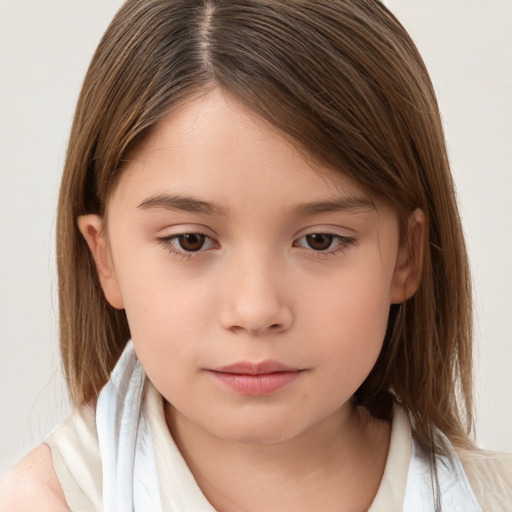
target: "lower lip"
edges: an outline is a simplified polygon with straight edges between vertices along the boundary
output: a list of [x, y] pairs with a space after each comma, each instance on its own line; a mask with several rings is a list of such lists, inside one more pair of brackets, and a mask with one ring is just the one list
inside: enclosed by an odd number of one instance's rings
[[300, 376], [301, 372], [297, 371], [277, 372], [257, 375], [228, 373], [211, 371], [211, 374], [218, 380], [231, 389], [241, 394], [253, 396], [263, 396], [272, 394], [282, 389], [292, 383]]

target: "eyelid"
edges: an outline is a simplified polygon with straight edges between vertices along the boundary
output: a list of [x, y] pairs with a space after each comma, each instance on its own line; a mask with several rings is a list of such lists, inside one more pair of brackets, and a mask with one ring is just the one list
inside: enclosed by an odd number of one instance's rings
[[[327, 224], [317, 224], [308, 226], [298, 231], [294, 239], [293, 246], [313, 257], [325, 258], [334, 257], [342, 254], [352, 246], [357, 245], [359, 238], [358, 232], [354, 229], [343, 225], [325, 223]], [[299, 240], [311, 235], [326, 235], [331, 236], [339, 242], [334, 247], [323, 250], [316, 249], [302, 245], [298, 245]]]
[[190, 230], [184, 227], [175, 233], [171, 233], [167, 235], [155, 237], [155, 241], [164, 247], [167, 251], [183, 260], [201, 256], [212, 247], [204, 249], [202, 247], [196, 251], [191, 251], [181, 250], [175, 246], [174, 241], [183, 236], [188, 235], [198, 235], [202, 236], [212, 244], [214, 248], [218, 248], [219, 244], [213, 236], [211, 236], [204, 232], [206, 230], [199, 229], [195, 226], [191, 226]]
[[324, 235], [333, 237], [333, 240], [338, 240], [338, 242], [334, 248], [320, 249], [317, 250], [312, 247], [308, 247], [301, 245], [297, 246], [306, 250], [316, 257], [324, 257], [344, 252], [348, 247], [355, 244], [357, 240], [353, 237], [350, 237], [326, 231], [313, 231], [305, 234], [298, 238], [294, 240], [294, 245], [298, 243], [300, 240], [304, 239], [309, 236], [314, 235]]

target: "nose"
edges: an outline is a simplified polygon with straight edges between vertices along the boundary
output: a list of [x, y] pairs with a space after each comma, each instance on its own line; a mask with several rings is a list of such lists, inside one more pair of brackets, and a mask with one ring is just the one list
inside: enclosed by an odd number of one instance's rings
[[223, 295], [224, 299], [220, 315], [220, 320], [223, 327], [233, 332], [247, 332], [251, 334], [278, 333], [288, 330], [294, 321], [290, 301], [286, 297], [286, 278], [277, 266], [270, 258], [252, 256], [248, 258], [242, 258], [230, 266], [223, 284], [224, 291]]

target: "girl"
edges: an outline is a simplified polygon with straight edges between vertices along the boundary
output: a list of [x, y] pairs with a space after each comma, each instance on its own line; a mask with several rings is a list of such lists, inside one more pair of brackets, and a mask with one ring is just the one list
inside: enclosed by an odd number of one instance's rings
[[4, 489], [5, 510], [203, 511], [400, 510], [510, 510], [512, 506], [512, 461], [508, 456], [477, 451], [469, 437], [472, 424], [471, 369], [471, 301], [467, 261], [436, 101], [425, 67], [410, 38], [394, 17], [377, 0], [128, 0], [111, 23], [91, 63], [77, 107], [60, 194], [57, 231], [62, 356], [74, 410], [13, 472]]

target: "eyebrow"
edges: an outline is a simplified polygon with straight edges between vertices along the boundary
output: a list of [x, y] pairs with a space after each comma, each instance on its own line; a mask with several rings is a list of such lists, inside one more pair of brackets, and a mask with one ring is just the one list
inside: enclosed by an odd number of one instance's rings
[[217, 204], [184, 195], [164, 194], [166, 195], [154, 195], [142, 201], [137, 207], [146, 210], [155, 209], [160, 209], [212, 215], [227, 215], [227, 209]]
[[[160, 209], [209, 215], [228, 216], [229, 210], [223, 206], [186, 195], [164, 194], [159, 194], [144, 199], [137, 207], [145, 210]], [[376, 208], [375, 204], [371, 199], [363, 197], [342, 197], [331, 200], [302, 203], [296, 206], [292, 211], [296, 216], [311, 216], [333, 212], [354, 212]]]
[[376, 205], [371, 199], [363, 197], [342, 197], [332, 200], [304, 203], [299, 205], [294, 209], [294, 213], [299, 216], [311, 216], [325, 213], [338, 212], [354, 212], [371, 209], [376, 209]]

